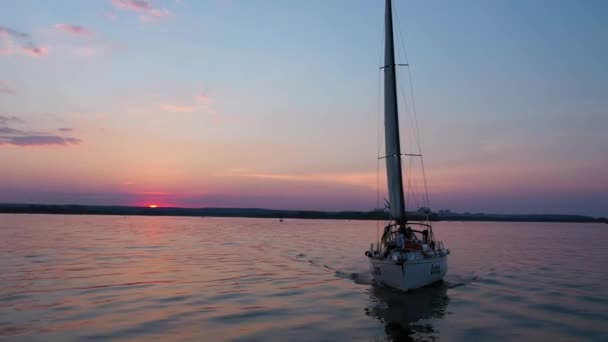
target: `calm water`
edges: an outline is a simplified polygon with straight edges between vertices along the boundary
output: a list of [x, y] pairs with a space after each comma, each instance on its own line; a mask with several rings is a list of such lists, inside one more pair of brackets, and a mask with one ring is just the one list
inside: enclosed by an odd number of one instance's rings
[[0, 215], [0, 340], [33, 341], [103, 340], [308, 341], [362, 340], [367, 341], [406, 340], [563, 340], [608, 341], [608, 225], [579, 224], [442, 222], [436, 224], [436, 235], [453, 251], [445, 284], [405, 294], [399, 294], [372, 284], [363, 251], [376, 236], [376, 222], [302, 220], [182, 218], [20, 215]]

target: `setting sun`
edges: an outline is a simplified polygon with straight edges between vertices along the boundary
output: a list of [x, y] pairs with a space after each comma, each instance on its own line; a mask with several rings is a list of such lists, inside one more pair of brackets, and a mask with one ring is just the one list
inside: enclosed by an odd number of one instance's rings
[[151, 204], [147, 206], [150, 208], [158, 208], [158, 205], [156, 204]]

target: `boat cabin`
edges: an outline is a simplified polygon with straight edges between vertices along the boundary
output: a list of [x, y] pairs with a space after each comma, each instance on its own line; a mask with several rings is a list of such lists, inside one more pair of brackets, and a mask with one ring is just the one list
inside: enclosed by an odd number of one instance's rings
[[381, 240], [374, 249], [373, 243], [369, 252], [365, 252], [368, 257], [381, 258], [386, 258], [393, 253], [398, 253], [419, 254], [424, 257], [428, 257], [435, 256], [435, 252], [442, 249], [441, 242], [435, 241], [430, 224], [415, 222], [409, 222], [403, 225], [395, 223], [385, 227]]

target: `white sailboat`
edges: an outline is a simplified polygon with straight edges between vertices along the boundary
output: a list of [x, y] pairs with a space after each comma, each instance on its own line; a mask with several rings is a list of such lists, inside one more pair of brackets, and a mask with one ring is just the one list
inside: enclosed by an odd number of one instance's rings
[[396, 70], [393, 28], [392, 1], [386, 0], [385, 25], [385, 59], [383, 68], [384, 72], [384, 104], [385, 154], [387, 178], [391, 222], [384, 229], [381, 239], [376, 244], [372, 243], [371, 249], [365, 252], [370, 261], [372, 274], [376, 280], [383, 284], [398, 290], [407, 291], [428, 285], [440, 281], [446, 274], [448, 265], [446, 256], [451, 252], [443, 247], [443, 243], [435, 239], [430, 221], [420, 222], [409, 221], [406, 211], [402, 175], [402, 155], [401, 150], [399, 133]]

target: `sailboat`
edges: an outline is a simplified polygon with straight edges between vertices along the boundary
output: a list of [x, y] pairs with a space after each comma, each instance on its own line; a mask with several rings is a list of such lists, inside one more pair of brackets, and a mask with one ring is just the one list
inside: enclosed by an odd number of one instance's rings
[[381, 238], [376, 244], [372, 243], [370, 249], [364, 253], [369, 259], [372, 273], [375, 279], [382, 284], [401, 291], [408, 291], [441, 281], [447, 272], [447, 257], [450, 251], [444, 247], [442, 242], [435, 239], [431, 223], [427, 216], [424, 222], [408, 220], [408, 215], [406, 210], [402, 174], [402, 156], [421, 156], [423, 155], [401, 154], [397, 93], [395, 53], [393, 31], [392, 0], [386, 0], [385, 19], [385, 59], [383, 68], [384, 78], [384, 103], [385, 157], [387, 177], [389, 210], [391, 222], [385, 227]]

